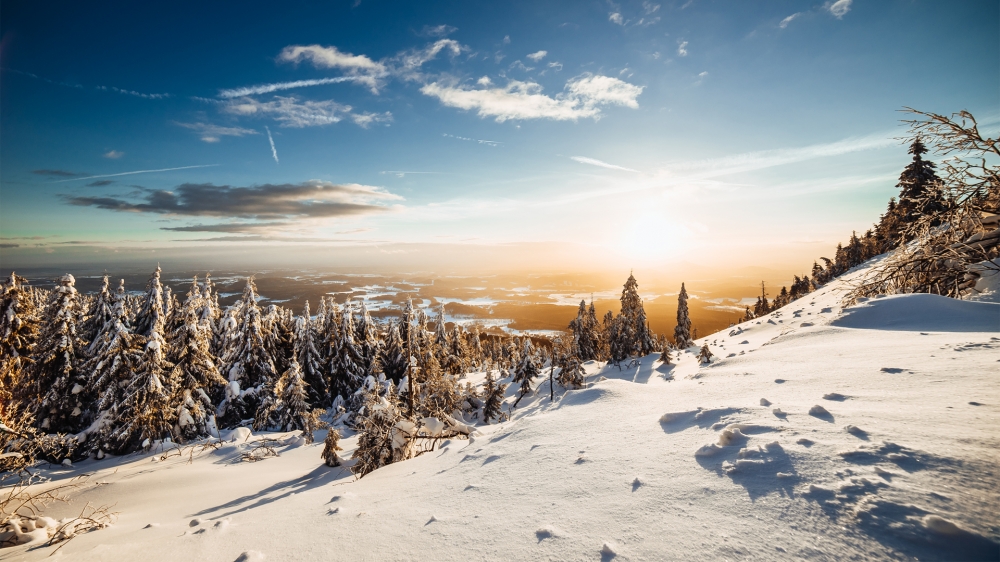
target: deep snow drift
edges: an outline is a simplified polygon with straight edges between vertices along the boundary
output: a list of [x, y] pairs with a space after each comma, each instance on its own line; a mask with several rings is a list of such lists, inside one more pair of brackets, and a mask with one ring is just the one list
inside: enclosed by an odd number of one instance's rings
[[[160, 452], [43, 470], [55, 483], [87, 473], [87, 483], [70, 506], [54, 506], [48, 514], [63, 517], [89, 503], [114, 505], [120, 516], [114, 527], [77, 537], [53, 557], [71, 560], [487, 560], [840, 559], [904, 558], [966, 560], [1000, 559], [1000, 474], [996, 465], [1000, 448], [1000, 303], [955, 301], [923, 295], [885, 296], [842, 311], [839, 304], [846, 287], [862, 269], [770, 315], [704, 338], [717, 358], [711, 365], [697, 365], [694, 347], [669, 367], [656, 362], [655, 354], [626, 369], [589, 363], [586, 389], [559, 390], [551, 403], [547, 379], [518, 407], [511, 422], [480, 427], [472, 439], [446, 441], [440, 449], [355, 479], [346, 468], [326, 468], [320, 459], [323, 431], [308, 447], [292, 434], [253, 435], [215, 450], [184, 449], [183, 456]], [[240, 455], [263, 437], [280, 439], [279, 456], [252, 463], [240, 462]], [[55, 548], [29, 545], [0, 551], [0, 559], [40, 560]], [[342, 440], [348, 458], [357, 438]]]

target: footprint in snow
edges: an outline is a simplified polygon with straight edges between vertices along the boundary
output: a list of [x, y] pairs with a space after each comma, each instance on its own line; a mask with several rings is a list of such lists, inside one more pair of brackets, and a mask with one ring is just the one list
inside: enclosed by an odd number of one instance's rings
[[837, 393], [829, 393], [824, 395], [823, 394], [823, 399], [827, 400], [836, 401], [845, 401], [848, 397], [844, 395]]
[[900, 368], [884, 367], [880, 369], [880, 371], [885, 373], [896, 374], [904, 372], [904, 369]]
[[264, 560], [265, 557], [263, 553], [253, 550], [249, 550], [242, 553], [236, 558], [234, 562], [256, 562]]
[[644, 485], [644, 482], [638, 477], [636, 477], [633, 481], [631, 485], [632, 485], [632, 492], [634, 492]]

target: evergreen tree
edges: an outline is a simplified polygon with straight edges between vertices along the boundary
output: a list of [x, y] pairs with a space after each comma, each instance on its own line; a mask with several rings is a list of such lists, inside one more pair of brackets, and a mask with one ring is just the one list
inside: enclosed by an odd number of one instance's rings
[[192, 439], [211, 436], [216, 427], [215, 410], [211, 397], [227, 385], [227, 381], [220, 373], [211, 352], [212, 333], [210, 324], [201, 318], [200, 312], [203, 306], [202, 297], [196, 277], [183, 305], [175, 314], [181, 321], [170, 335], [170, 352], [168, 358], [177, 366], [173, 372], [176, 377], [172, 382], [171, 404], [174, 408], [178, 426], [176, 433], [185, 439]]
[[934, 163], [921, 157], [927, 150], [921, 139], [916, 137], [907, 152], [913, 155], [913, 159], [900, 175], [897, 187], [901, 189], [897, 212], [902, 223], [907, 224], [913, 223], [920, 215], [931, 215], [939, 213], [946, 208], [940, 188], [940, 180], [936, 173]]
[[582, 361], [596, 360], [598, 356], [597, 351], [597, 335], [596, 330], [597, 326], [596, 315], [592, 302], [588, 312], [585, 300], [581, 300], [577, 318], [570, 322], [569, 326], [573, 333], [576, 344], [578, 358]]
[[364, 376], [373, 376], [381, 371], [378, 360], [380, 345], [377, 328], [370, 316], [364, 300], [362, 298], [360, 309], [359, 321], [357, 325], [356, 334], [356, 339], [358, 346], [358, 350], [361, 356], [361, 365]]
[[248, 278], [242, 298], [235, 306], [232, 325], [226, 345], [227, 352], [223, 359], [223, 367], [222, 372], [228, 376], [229, 384], [226, 391], [226, 397], [219, 409], [231, 425], [236, 425], [242, 420], [253, 416], [262, 400], [261, 394], [276, 378], [275, 360], [267, 343], [267, 338], [256, 297], [256, 288], [252, 278]]
[[707, 343], [705, 343], [700, 350], [698, 357], [699, 362], [704, 363], [710, 363], [713, 356], [709, 348]]
[[532, 390], [532, 384], [541, 372], [536, 360], [534, 350], [532, 346], [531, 339], [526, 337], [520, 355], [520, 360], [513, 376], [513, 382], [520, 385], [520, 394], [515, 404]]
[[143, 353], [136, 367], [136, 372], [126, 390], [126, 395], [119, 414], [119, 427], [110, 435], [119, 445], [119, 451], [130, 451], [139, 448], [148, 449], [154, 440], [159, 440], [170, 436], [169, 432], [173, 424], [173, 412], [169, 405], [170, 390], [164, 383], [171, 377], [170, 372], [173, 366], [166, 360], [164, 352], [166, 345], [161, 333], [154, 330], [150, 334]]
[[411, 422], [404, 420], [395, 402], [391, 400], [392, 396], [382, 397], [375, 388], [364, 391], [363, 407], [360, 409], [356, 424], [358, 432], [358, 445], [352, 457], [356, 462], [351, 468], [352, 472], [360, 478], [383, 466], [409, 458], [413, 455], [412, 439], [416, 431], [416, 426]]
[[29, 404], [38, 397], [24, 391], [31, 387], [26, 373], [33, 347], [38, 336], [38, 312], [30, 293], [31, 289], [25, 286], [26, 280], [12, 272], [7, 282], [0, 287], [0, 420], [11, 420], [15, 410], [21, 404]]
[[502, 421], [505, 417], [502, 408], [507, 384], [498, 382], [493, 376], [492, 371], [487, 372], [483, 395], [484, 404], [483, 409], [483, 422], [488, 425], [491, 420]]
[[109, 291], [109, 279], [107, 275], [103, 275], [102, 286], [95, 298], [89, 311], [87, 320], [85, 327], [83, 336], [86, 341], [95, 341], [111, 320], [113, 314], [114, 302], [114, 298]]
[[154, 331], [162, 334], [165, 327], [165, 310], [163, 296], [163, 290], [160, 280], [161, 269], [159, 264], [149, 280], [133, 325], [135, 333], [147, 337]]
[[58, 284], [52, 291], [47, 304], [41, 333], [34, 354], [33, 384], [32, 395], [42, 397], [36, 412], [39, 427], [53, 433], [77, 433], [87, 424], [89, 418], [88, 405], [84, 403], [87, 380], [81, 368], [83, 361], [83, 342], [79, 339], [77, 322], [82, 313], [74, 277], [68, 273], [59, 279]]
[[620, 300], [621, 304], [620, 321], [618, 336], [620, 339], [619, 344], [626, 356], [643, 356], [652, 352], [655, 348], [655, 341], [649, 329], [641, 298], [638, 293], [638, 284], [631, 273], [624, 286]]
[[687, 303], [688, 299], [685, 284], [683, 282], [678, 298], [678, 304], [676, 316], [677, 323], [674, 332], [674, 341], [676, 346], [679, 350], [683, 350], [689, 347], [693, 344], [691, 337], [691, 322]]
[[124, 413], [124, 404], [129, 386], [139, 366], [142, 355], [142, 338], [131, 333], [120, 318], [115, 318], [113, 328], [101, 334], [101, 343], [92, 359], [87, 363], [90, 370], [90, 394], [96, 397], [97, 416], [99, 420], [96, 437], [88, 438], [88, 449], [96, 451], [118, 452], [122, 445], [114, 435], [120, 428], [120, 420]]
[[309, 389], [309, 403], [315, 407], [324, 407], [330, 404], [329, 388], [323, 366], [323, 358], [317, 345], [319, 335], [316, 330], [314, 322], [310, 314], [309, 304], [306, 300], [302, 315], [296, 320], [295, 337], [295, 358], [302, 371], [303, 378]]
[[303, 375], [298, 362], [293, 359], [289, 369], [284, 372], [276, 385], [278, 404], [273, 416], [276, 425], [280, 431], [305, 430], [309, 424], [308, 419], [311, 408], [308, 402], [308, 385], [304, 380]]
[[662, 348], [661, 354], [659, 358], [659, 361], [666, 365], [670, 365], [672, 358], [672, 351], [669, 344], [665, 342]]
[[336, 467], [342, 465], [342, 460], [337, 453], [343, 449], [339, 446], [339, 441], [341, 436], [339, 431], [331, 428], [328, 432], [327, 436], [324, 442], [324, 449], [320, 455], [327, 467]]
[[355, 338], [353, 316], [349, 310], [345, 310], [341, 317], [341, 324], [335, 349], [330, 365], [331, 377], [331, 396], [339, 395], [346, 399], [352, 397], [364, 378], [364, 371], [363, 360]]
[[446, 372], [452, 375], [461, 375], [465, 372], [467, 365], [468, 350], [463, 339], [460, 326], [456, 324], [453, 328], [452, 332], [446, 343], [445, 352], [442, 354], [445, 358], [443, 367]]
[[406, 356], [404, 343], [400, 335], [400, 330], [398, 325], [394, 324], [390, 329], [385, 343], [382, 347], [379, 359], [383, 371], [387, 379], [391, 380], [395, 383], [399, 384], [406, 375], [408, 363]]

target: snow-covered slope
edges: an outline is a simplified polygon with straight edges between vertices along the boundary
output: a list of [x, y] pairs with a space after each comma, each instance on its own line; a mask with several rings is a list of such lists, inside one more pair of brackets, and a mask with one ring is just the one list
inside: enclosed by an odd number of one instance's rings
[[[86, 503], [115, 504], [120, 517], [115, 526], [75, 538], [53, 557], [75, 560], [506, 560], [658, 560], [911, 558], [958, 560], [998, 559], [1000, 539], [998, 451], [1000, 447], [1000, 303], [963, 302], [918, 295], [885, 297], [841, 311], [839, 299], [857, 272], [764, 318], [704, 338], [717, 358], [711, 365], [698, 366], [692, 349], [669, 367], [648, 356], [629, 369], [589, 364], [587, 389], [557, 392], [551, 403], [547, 380], [518, 407], [512, 422], [484, 427], [469, 441], [454, 440], [415, 459], [385, 467], [356, 482], [346, 469], [324, 467], [319, 459], [322, 444], [305, 446], [291, 434], [267, 435], [282, 440], [278, 457], [248, 464], [237, 459], [259, 436], [212, 451], [185, 450], [184, 456], [147, 455], [80, 463], [76, 468], [47, 471], [57, 481], [82, 474], [91, 475], [72, 507], [53, 507], [53, 515], [64, 515]], [[53, 548], [26, 546], [0, 551], [0, 559], [43, 559]], [[354, 438], [342, 441], [349, 455]]]

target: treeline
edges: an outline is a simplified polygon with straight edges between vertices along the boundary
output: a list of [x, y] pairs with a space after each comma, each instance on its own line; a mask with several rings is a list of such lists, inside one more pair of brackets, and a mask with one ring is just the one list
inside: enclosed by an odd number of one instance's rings
[[898, 249], [926, 233], [920, 226], [933, 228], [942, 225], [943, 215], [956, 204], [948, 199], [941, 179], [937, 174], [935, 164], [922, 156], [929, 151], [919, 136], [912, 141], [908, 151], [912, 156], [912, 160], [901, 173], [896, 187], [900, 189], [899, 197], [890, 199], [886, 210], [875, 225], [860, 236], [854, 231], [846, 244], [838, 243], [832, 258], [822, 257], [812, 265], [810, 274], [796, 275], [790, 287], [783, 286], [770, 302], [765, 285], [761, 282], [761, 293], [753, 307], [747, 307], [741, 322], [768, 314], [813, 291], [846, 272], [876, 256]]
[[[456, 324], [447, 331], [442, 306], [434, 322], [408, 301], [398, 317], [380, 325], [372, 320], [362, 299], [355, 307], [323, 297], [314, 315], [307, 304], [299, 315], [278, 305], [260, 307], [253, 278], [247, 279], [241, 299], [223, 309], [210, 276], [193, 279], [186, 294], [178, 297], [162, 284], [158, 267], [141, 295], [128, 295], [122, 280], [113, 290], [107, 276], [96, 294], [79, 294], [72, 274], [62, 276], [53, 290], [34, 288], [13, 272], [0, 291], [0, 443], [4, 452], [23, 452], [24, 458], [0, 458], [8, 468], [37, 454], [52, 461], [140, 451], [163, 439], [182, 442], [217, 436], [220, 429], [248, 426], [257, 430], [302, 431], [307, 439], [329, 419], [362, 432], [360, 457], [375, 455], [367, 464], [376, 468], [398, 456], [399, 430], [410, 419], [410, 437], [428, 434], [418, 421], [432, 418], [444, 424], [437, 432], [467, 433], [463, 419], [489, 423], [506, 417], [502, 407], [508, 378], [525, 396], [546, 367], [551, 380], [570, 389], [583, 385], [583, 361], [621, 361], [669, 349], [666, 338], [652, 334], [632, 275], [623, 287], [621, 312], [597, 322], [593, 308], [581, 302], [580, 315], [570, 325], [571, 336], [553, 340], [469, 331]], [[675, 339], [682, 348], [691, 345], [685, 291], [682, 286]], [[483, 390], [461, 381], [469, 371], [490, 371]], [[370, 444], [377, 434], [383, 436], [376, 446]]]

